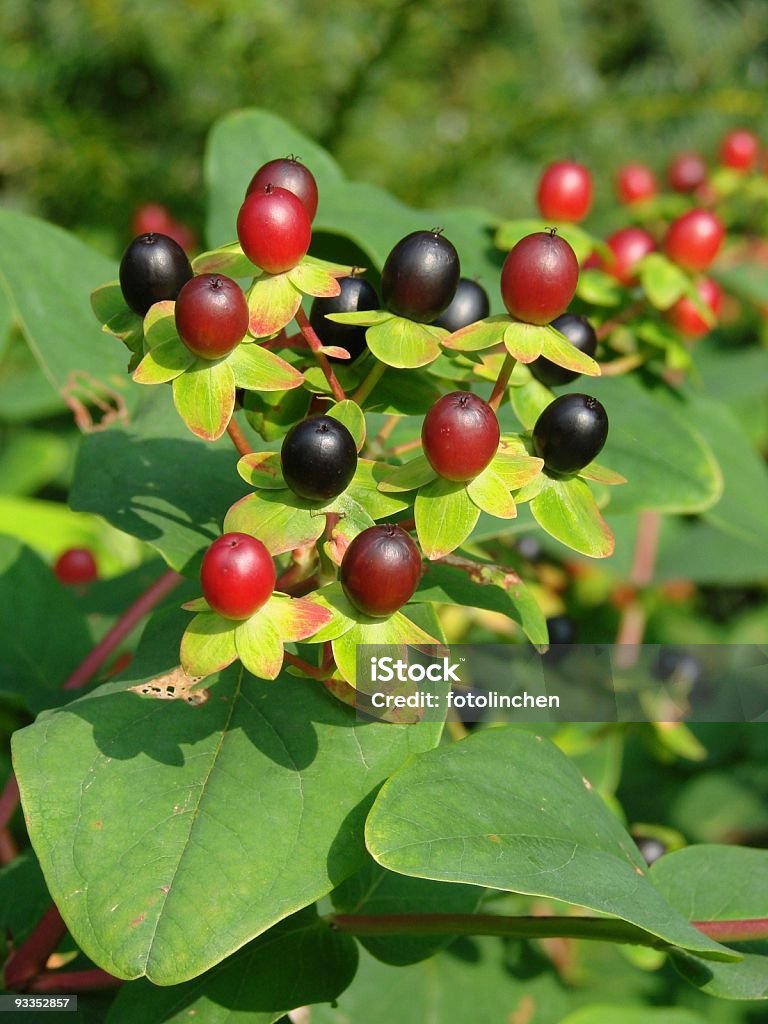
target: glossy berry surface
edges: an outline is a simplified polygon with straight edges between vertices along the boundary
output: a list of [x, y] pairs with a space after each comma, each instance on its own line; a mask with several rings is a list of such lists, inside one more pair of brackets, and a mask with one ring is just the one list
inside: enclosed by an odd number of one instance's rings
[[119, 271], [120, 286], [126, 302], [133, 311], [143, 317], [154, 303], [165, 300], [175, 300], [184, 284], [192, 278], [193, 273], [189, 260], [180, 245], [168, 236], [156, 233], [146, 233], [135, 238], [126, 249], [121, 260]]
[[603, 448], [608, 432], [608, 419], [604, 408], [598, 400], [587, 395], [574, 393], [560, 396], [544, 409], [534, 426], [533, 443], [537, 455], [544, 460], [546, 468], [557, 473], [567, 474], [576, 472], [592, 462]]
[[740, 171], [750, 171], [756, 166], [759, 156], [760, 144], [758, 138], [750, 131], [743, 129], [736, 129], [726, 134], [721, 143], [719, 154], [721, 164]]
[[350, 352], [350, 360], [354, 360], [367, 350], [365, 326], [339, 323], [326, 319], [326, 314], [358, 312], [379, 309], [379, 301], [375, 290], [371, 284], [363, 278], [355, 276], [348, 276], [337, 279], [340, 287], [340, 292], [337, 296], [315, 298], [310, 309], [310, 324], [323, 344], [329, 346], [340, 346]]
[[347, 549], [341, 562], [340, 579], [347, 598], [358, 610], [372, 617], [388, 616], [403, 606], [414, 593], [421, 577], [421, 555], [413, 539], [400, 526], [390, 524], [372, 526], [356, 536]]
[[[665, 319], [678, 331], [683, 335], [690, 338], [700, 337], [712, 330], [715, 324], [707, 322], [688, 296], [683, 296], [669, 309], [665, 313]], [[721, 314], [723, 301], [723, 293], [719, 285], [710, 278], [702, 278], [696, 284], [696, 289], [701, 299], [712, 312], [716, 323]]]
[[637, 227], [626, 227], [615, 232], [605, 241], [611, 252], [611, 257], [602, 259], [602, 269], [623, 284], [628, 285], [636, 282], [636, 269], [641, 260], [656, 248], [654, 240], [650, 234], [641, 228]]
[[382, 270], [381, 283], [382, 299], [386, 308], [397, 315], [422, 323], [431, 323], [448, 307], [454, 296], [460, 278], [460, 266], [458, 254], [452, 243], [437, 231], [416, 231], [402, 238], [389, 253]]
[[697, 152], [683, 152], [675, 157], [667, 167], [667, 178], [671, 188], [675, 191], [683, 193], [689, 193], [694, 191], [706, 181], [708, 173], [706, 162]]
[[466, 278], [460, 278], [453, 298], [450, 304], [433, 323], [437, 326], [452, 332], [457, 331], [464, 327], [483, 319], [489, 315], [490, 307], [488, 294], [480, 284], [473, 280]]
[[246, 619], [265, 604], [273, 592], [276, 576], [273, 559], [262, 542], [250, 535], [238, 532], [231, 532], [223, 535], [211, 544], [203, 559], [201, 570], [201, 581], [204, 597], [212, 609], [228, 619]]
[[700, 271], [708, 268], [717, 255], [725, 236], [725, 228], [716, 215], [705, 209], [694, 209], [679, 217], [670, 225], [664, 240], [664, 249], [667, 256], [680, 266], [689, 271]]
[[292, 427], [286, 435], [281, 448], [282, 473], [286, 483], [296, 495], [310, 501], [327, 501], [342, 493], [351, 481], [357, 467], [357, 448], [350, 431], [340, 422], [332, 417], [319, 415], [304, 420]]
[[[597, 337], [594, 329], [586, 317], [565, 313], [553, 321], [551, 325], [562, 334], [579, 350], [592, 357], [595, 353], [597, 346]], [[540, 357], [528, 365], [530, 371], [540, 382], [550, 387], [558, 386], [569, 383], [581, 376], [578, 372], [567, 369], [552, 362], [544, 357]]]
[[622, 204], [629, 205], [647, 200], [656, 195], [658, 191], [658, 184], [655, 174], [647, 165], [640, 163], [631, 163], [623, 166], [617, 171], [615, 184], [617, 197]]
[[474, 479], [489, 464], [498, 449], [500, 430], [496, 414], [487, 402], [470, 392], [458, 391], [442, 396], [428, 411], [423, 422], [421, 437], [424, 453], [435, 472], [445, 479], [458, 482]]
[[580, 221], [587, 215], [591, 206], [593, 189], [591, 174], [584, 165], [571, 161], [559, 161], [548, 166], [544, 171], [539, 182], [537, 194], [537, 204], [542, 217], [573, 223]]
[[231, 278], [216, 274], [200, 274], [185, 284], [178, 296], [175, 306], [175, 321], [177, 330], [184, 344], [200, 358], [211, 360], [222, 357], [231, 351], [244, 337], [248, 329], [249, 313], [247, 301], [241, 288]]
[[539, 325], [548, 324], [566, 310], [575, 293], [579, 272], [578, 261], [569, 243], [553, 232], [537, 232], [521, 238], [507, 255], [501, 273], [501, 295], [508, 312], [518, 320]]
[[269, 186], [283, 188], [294, 194], [302, 203], [310, 220], [314, 219], [318, 204], [318, 190], [315, 178], [306, 166], [295, 158], [289, 157], [270, 161], [261, 166], [254, 175], [248, 187], [246, 195], [263, 190]]
[[53, 567], [55, 575], [62, 584], [73, 585], [91, 582], [98, 578], [98, 567], [93, 554], [88, 548], [80, 547], [74, 547], [66, 550], [59, 555], [55, 562]]
[[285, 188], [268, 186], [262, 190], [250, 192], [240, 209], [237, 220], [237, 230], [238, 238], [245, 254], [253, 263], [270, 274], [279, 274], [291, 269], [301, 260], [308, 250], [311, 239], [311, 221], [300, 199]]

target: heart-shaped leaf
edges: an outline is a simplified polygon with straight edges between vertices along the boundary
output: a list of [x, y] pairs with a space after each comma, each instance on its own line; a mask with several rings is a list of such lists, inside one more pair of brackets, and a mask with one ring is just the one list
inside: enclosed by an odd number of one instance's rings
[[209, 362], [198, 359], [192, 366], [179, 376], [175, 377], [172, 384], [174, 403], [179, 414], [193, 434], [205, 440], [215, 440], [223, 434], [230, 421], [234, 411], [235, 393], [235, 379], [227, 360]]
[[582, 554], [599, 558], [611, 556], [614, 549], [614, 536], [602, 517], [588, 485], [577, 477], [557, 478], [542, 474], [543, 487], [530, 502], [531, 511], [538, 524], [548, 533], [565, 545]]
[[303, 382], [302, 374], [279, 356], [255, 343], [239, 344], [229, 355], [226, 361], [233, 374], [236, 386], [251, 391], [287, 391], [299, 387]]
[[468, 495], [466, 485], [438, 478], [420, 489], [414, 503], [416, 527], [420, 544], [427, 558], [436, 559], [448, 554], [464, 542], [474, 529], [481, 511]]
[[366, 333], [366, 340], [370, 351], [381, 362], [391, 367], [412, 369], [425, 366], [437, 359], [440, 354], [440, 340], [448, 335], [439, 328], [419, 323], [400, 317], [392, 316], [382, 323], [369, 327]]
[[301, 303], [301, 294], [291, 282], [287, 273], [275, 275], [265, 274], [255, 280], [247, 295], [250, 313], [249, 330], [256, 337], [267, 337], [275, 334], [284, 328], [294, 317]]

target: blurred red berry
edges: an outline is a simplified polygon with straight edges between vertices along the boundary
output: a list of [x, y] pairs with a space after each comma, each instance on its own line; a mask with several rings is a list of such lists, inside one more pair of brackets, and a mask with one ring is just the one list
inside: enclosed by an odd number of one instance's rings
[[602, 269], [623, 284], [628, 286], [636, 280], [636, 267], [642, 259], [656, 248], [654, 240], [649, 233], [638, 227], [628, 227], [615, 232], [606, 240], [611, 253], [611, 258], [605, 258], [602, 263]]
[[708, 268], [718, 254], [725, 236], [725, 228], [716, 215], [705, 209], [694, 209], [678, 218], [669, 226], [664, 241], [664, 249], [668, 257], [680, 266], [691, 272], [702, 271]]
[[66, 550], [59, 555], [54, 564], [54, 572], [60, 582], [66, 585], [74, 585], [92, 582], [98, 578], [98, 568], [94, 556], [88, 548], [74, 547]]
[[725, 135], [721, 142], [719, 154], [721, 165], [743, 171], [751, 171], [755, 166], [758, 159], [760, 146], [758, 138], [750, 131], [743, 129], [735, 129]]
[[572, 161], [561, 161], [549, 165], [544, 171], [540, 179], [537, 194], [537, 204], [542, 217], [556, 221], [575, 222], [581, 221], [587, 214], [591, 206], [593, 189], [591, 174], [585, 166]]
[[658, 191], [658, 184], [655, 174], [647, 165], [640, 163], [629, 163], [618, 169], [616, 176], [616, 193], [620, 202], [630, 205], [653, 197]]
[[669, 164], [667, 170], [667, 176], [669, 184], [674, 191], [685, 193], [692, 192], [705, 182], [708, 172], [707, 165], [701, 156], [697, 153], [689, 151], [677, 155]]
[[[684, 296], [675, 303], [665, 314], [666, 319], [675, 329], [688, 338], [696, 338], [705, 335], [713, 328], [714, 324], [707, 322], [689, 297]], [[719, 285], [710, 278], [702, 278], [696, 284], [697, 291], [701, 299], [712, 312], [716, 321], [720, 318], [723, 302], [723, 292]]]

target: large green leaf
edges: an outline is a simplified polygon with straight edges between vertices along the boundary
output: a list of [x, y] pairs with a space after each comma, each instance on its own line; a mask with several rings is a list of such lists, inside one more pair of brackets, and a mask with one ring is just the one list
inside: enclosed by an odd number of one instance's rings
[[[650, 877], [670, 903], [694, 920], [721, 921], [747, 919], [768, 918], [768, 851], [738, 847], [705, 844], [680, 850], [663, 857], [653, 865]], [[728, 999], [768, 999], [768, 941], [729, 943], [745, 956], [739, 963], [720, 964], [680, 951], [673, 952], [673, 962], [683, 976], [709, 994]]]
[[729, 959], [728, 951], [705, 937], [663, 899], [647, 878], [645, 866], [632, 839], [566, 756], [553, 744], [539, 736], [507, 727], [472, 735], [468, 739], [411, 760], [383, 786], [366, 825], [366, 842], [371, 853], [383, 867], [413, 876], [473, 884], [556, 899], [625, 920], [670, 943], [717, 959]]
[[355, 974], [358, 958], [357, 948], [351, 936], [333, 930], [318, 917], [312, 906], [291, 916], [195, 980], [166, 988], [160, 988], [143, 979], [122, 987], [109, 1013], [106, 1024], [181, 1024], [193, 1019], [201, 1024], [228, 1024], [236, 1018], [252, 1024], [270, 1024], [288, 1011], [302, 1005], [332, 1001], [349, 985]]
[[559, 1024], [706, 1024], [705, 1019], [698, 1014], [687, 1009], [670, 1007], [640, 1006], [600, 1003], [583, 1007], [561, 1020]]
[[208, 701], [194, 707], [180, 701], [156, 700], [105, 686], [59, 711], [44, 713], [35, 724], [14, 734], [14, 756], [29, 832], [51, 892], [79, 945], [98, 965], [124, 979], [146, 976], [159, 985], [177, 984], [201, 974], [282, 919], [326, 894], [363, 864], [362, 827], [376, 787], [412, 752], [433, 746], [441, 732], [438, 724], [403, 727], [356, 721], [354, 712], [333, 701], [318, 685], [285, 675], [274, 682], [257, 681], [235, 666], [220, 675]]
[[174, 411], [168, 394], [161, 389], [148, 389], [139, 414], [130, 427], [116, 427], [86, 436], [80, 448], [70, 500], [74, 508], [99, 514], [120, 529], [153, 545], [173, 568], [182, 570], [218, 536], [227, 507], [246, 493], [248, 488], [235, 471], [237, 456], [228, 438], [213, 444], [196, 439], [186, 428]]

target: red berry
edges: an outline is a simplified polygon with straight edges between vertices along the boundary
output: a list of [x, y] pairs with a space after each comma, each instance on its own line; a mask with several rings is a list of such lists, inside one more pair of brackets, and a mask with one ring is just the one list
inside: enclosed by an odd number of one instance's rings
[[602, 269], [623, 284], [627, 286], [636, 280], [636, 267], [642, 259], [656, 248], [653, 238], [643, 229], [636, 227], [628, 227], [615, 232], [606, 240], [611, 253], [611, 258], [602, 260]]
[[80, 584], [91, 582], [98, 578], [98, 568], [94, 556], [90, 550], [86, 548], [73, 547], [64, 551], [59, 555], [54, 564], [54, 572], [60, 582], [65, 585]]
[[175, 321], [177, 330], [183, 342], [195, 355], [208, 360], [218, 359], [233, 350], [246, 334], [249, 321], [249, 309], [244, 293], [234, 280], [226, 276], [214, 274], [202, 274], [187, 282], [181, 290], [175, 303]]
[[537, 196], [537, 204], [542, 216], [549, 219], [574, 223], [582, 220], [588, 213], [592, 202], [592, 179], [587, 167], [572, 161], [561, 161], [549, 165], [544, 171], [539, 182]]
[[300, 199], [311, 221], [315, 218], [318, 204], [318, 191], [315, 179], [306, 166], [293, 157], [271, 160], [257, 170], [248, 187], [246, 195], [262, 190], [269, 186], [283, 188], [291, 192]]
[[425, 454], [432, 467], [439, 476], [452, 481], [466, 481], [474, 479], [490, 462], [497, 452], [500, 436], [500, 428], [495, 412], [487, 402], [470, 392], [458, 391], [443, 396], [429, 410], [423, 422], [421, 437]]
[[658, 191], [658, 185], [655, 174], [647, 165], [640, 163], [630, 163], [619, 168], [616, 177], [616, 193], [620, 202], [630, 205], [653, 197]]
[[667, 178], [672, 189], [677, 192], [688, 193], [695, 191], [698, 187], [704, 183], [707, 177], [707, 165], [701, 156], [694, 152], [683, 152], [675, 157], [667, 167]]
[[246, 619], [265, 604], [273, 592], [276, 576], [273, 560], [264, 544], [253, 536], [238, 532], [231, 532], [223, 535], [211, 544], [203, 559], [201, 570], [201, 581], [204, 597], [212, 609], [228, 619]]
[[415, 543], [406, 531], [397, 525], [386, 524], [370, 527], [355, 537], [345, 552], [340, 569], [340, 579], [347, 598], [360, 612], [373, 617], [386, 617], [404, 605], [414, 593], [421, 576], [421, 556]]
[[168, 209], [163, 204], [150, 202], [138, 206], [134, 211], [131, 225], [134, 236], [149, 233], [157, 233], [168, 234], [168, 229], [173, 225], [173, 218]]
[[[713, 324], [707, 323], [689, 297], [683, 296], [664, 314], [667, 321], [678, 331], [683, 335], [690, 338], [700, 337], [708, 333], [712, 328]], [[707, 305], [717, 320], [721, 313], [723, 301], [723, 292], [717, 283], [709, 278], [702, 278], [696, 284], [696, 289], [703, 302]]]
[[760, 144], [758, 138], [751, 132], [744, 129], [736, 129], [725, 135], [720, 146], [720, 161], [722, 165], [744, 171], [749, 171], [754, 168], [758, 160]]
[[504, 303], [510, 314], [518, 320], [539, 325], [547, 324], [565, 311], [575, 294], [579, 270], [577, 258], [568, 242], [553, 232], [538, 232], [523, 237], [512, 249], [507, 256], [501, 272], [501, 292]]
[[302, 203], [292, 192], [284, 188], [268, 186], [260, 191], [255, 191], [248, 195], [242, 205], [237, 218], [237, 232], [240, 243], [248, 259], [271, 275], [282, 273], [294, 267], [307, 252], [311, 239], [311, 221]]
[[670, 225], [664, 240], [664, 248], [668, 257], [686, 270], [693, 271], [701, 271], [710, 266], [717, 254], [725, 236], [725, 228], [719, 219], [710, 211], [702, 209], [694, 209], [678, 218]]

